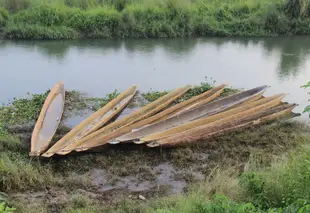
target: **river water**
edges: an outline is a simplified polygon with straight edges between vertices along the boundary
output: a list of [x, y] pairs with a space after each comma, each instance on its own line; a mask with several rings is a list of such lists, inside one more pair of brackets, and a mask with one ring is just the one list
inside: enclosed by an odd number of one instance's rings
[[271, 86], [265, 94], [269, 95], [282, 92], [290, 93], [284, 100], [301, 104], [294, 110], [300, 113], [307, 104], [309, 97], [306, 90], [300, 88], [300, 86], [310, 80], [310, 37], [283, 37], [279, 38], [242, 39], [235, 38], [215, 38], [143, 40], [83, 40], [61, 41], [0, 41], [0, 103], [6, 103], [15, 97], [22, 97], [28, 93], [42, 93], [59, 81], [64, 81], [66, 89], [80, 91], [96, 97], [102, 97], [106, 94], [112, 92], [116, 89], [121, 91], [136, 83], [141, 91], [156, 90], [168, 90], [189, 84], [200, 84], [207, 76], [207, 81], [211, 82], [210, 77], [218, 84], [229, 83], [231, 87], [247, 89], [265, 84]]

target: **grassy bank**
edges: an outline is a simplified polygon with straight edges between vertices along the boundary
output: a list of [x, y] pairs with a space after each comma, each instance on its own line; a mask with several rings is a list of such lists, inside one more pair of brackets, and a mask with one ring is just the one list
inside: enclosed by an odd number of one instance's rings
[[[27, 124], [36, 120], [48, 92], [19, 99], [15, 99], [8, 105], [0, 108], [0, 193], [0, 203], [4, 200], [7, 206], [15, 206], [17, 212], [37, 213], [50, 212], [68, 212], [72, 213], [105, 212], [133, 213], [140, 212], [172, 213], [239, 212], [295, 212], [303, 207], [307, 210], [310, 197], [308, 190], [310, 168], [309, 161], [310, 149], [307, 145], [310, 141], [308, 125], [297, 122], [281, 121], [229, 134], [203, 142], [184, 147], [165, 149], [149, 149], [143, 146], [136, 146], [128, 144], [116, 146], [107, 146], [98, 153], [85, 153], [62, 157], [57, 157], [47, 160], [29, 159], [28, 153], [31, 133], [33, 126]], [[116, 91], [102, 98], [90, 98], [75, 91], [67, 92], [65, 119], [86, 109], [94, 111], [117, 95]], [[188, 94], [177, 101], [182, 101], [210, 89], [212, 85], [203, 83], [190, 90]], [[140, 95], [152, 102], [167, 92], [150, 91]], [[61, 128], [57, 133], [55, 140], [68, 132], [69, 128]], [[223, 96], [237, 91], [232, 89], [226, 89]], [[175, 191], [179, 185], [184, 185], [178, 192]], [[140, 199], [142, 194], [147, 200]]]
[[308, 35], [310, 22], [309, 4], [307, 0], [263, 0], [259, 1], [249, 0], [238, 1], [194, 0], [164, 0], [160, 1], [150, 0], [60, 0], [55, 1], [41, 0], [0, 0], [0, 23], [1, 37], [9, 39], [60, 39], [83, 38], [148, 38], [153, 37], [158, 38], [199, 36], [268, 36], [291, 35]]

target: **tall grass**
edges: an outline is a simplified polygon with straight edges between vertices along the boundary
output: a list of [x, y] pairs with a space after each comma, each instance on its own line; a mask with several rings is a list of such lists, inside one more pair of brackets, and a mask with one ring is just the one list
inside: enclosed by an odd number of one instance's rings
[[289, 155], [273, 163], [270, 168], [260, 171], [245, 173], [241, 180], [241, 184], [246, 190], [251, 202], [262, 208], [283, 207], [291, 204], [298, 199], [303, 199], [310, 200], [310, 193], [309, 189], [310, 181], [310, 147], [306, 145], [303, 149]]
[[20, 0], [0, 0], [0, 6], [11, 12], [4, 31], [3, 36], [7, 38], [26, 39], [61, 39], [81, 37], [99, 38], [154, 37], [175, 37], [198, 36], [263, 36], [309, 34], [309, 5], [308, 0], [274, 0], [270, 1], [238, 0], [231, 1], [225, 0], [141, 0]]

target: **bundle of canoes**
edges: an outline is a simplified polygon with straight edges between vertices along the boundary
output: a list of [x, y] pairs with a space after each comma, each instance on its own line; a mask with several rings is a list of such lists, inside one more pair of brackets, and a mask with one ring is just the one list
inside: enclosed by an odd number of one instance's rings
[[220, 135], [250, 127], [259, 125], [282, 118], [291, 118], [294, 114], [292, 111], [296, 105], [282, 102], [286, 94], [277, 94], [266, 98], [263, 94], [269, 86], [261, 86], [224, 97], [220, 97], [226, 86], [223, 84], [212, 88], [201, 94], [184, 101], [178, 101], [190, 90], [190, 86], [179, 88], [140, 108], [128, 115], [119, 119], [115, 119], [125, 107], [131, 102], [137, 91], [137, 86], [132, 86], [120, 94], [114, 99], [94, 113], [75, 127], [62, 138], [53, 144], [51, 142], [61, 120], [64, 108], [65, 94], [63, 82], [60, 82], [52, 89], [43, 106], [32, 135], [30, 156], [35, 156], [50, 157], [54, 155], [66, 155], [72, 152], [81, 152], [100, 147], [109, 144], [132, 143], [144, 145], [151, 148], [157, 147], [174, 146], [179, 146], [194, 143], [207, 143], [210, 139]]

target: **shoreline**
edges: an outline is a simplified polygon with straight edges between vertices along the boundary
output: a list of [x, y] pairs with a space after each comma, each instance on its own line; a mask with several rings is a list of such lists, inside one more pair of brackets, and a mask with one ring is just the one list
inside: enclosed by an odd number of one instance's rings
[[[149, 149], [128, 144], [118, 146], [111, 145], [96, 153], [75, 154], [70, 156], [54, 158], [48, 161], [29, 161], [28, 149], [32, 128], [29, 124], [25, 129], [18, 125], [13, 128], [8, 128], [6, 132], [0, 132], [0, 157], [1, 161], [0, 174], [0, 190], [8, 195], [7, 205], [16, 207], [18, 212], [38, 213], [55, 210], [59, 212], [169, 212], [176, 213], [183, 209], [184, 200], [189, 200], [190, 208], [196, 208], [195, 205], [222, 205], [231, 212], [250, 204], [259, 209], [263, 209], [279, 207], [279, 203], [271, 204], [262, 199], [258, 199], [256, 193], [263, 193], [275, 203], [280, 196], [292, 196], [288, 193], [269, 195], [271, 188], [262, 188], [257, 192], [252, 191], [253, 187], [258, 187], [265, 182], [268, 187], [275, 186], [281, 186], [267, 180], [274, 180], [273, 175], [278, 178], [285, 174], [279, 166], [277, 172], [269, 169], [279, 157], [291, 152], [301, 160], [292, 165], [292, 174], [297, 173], [293, 169], [297, 166], [304, 169], [309, 169], [302, 164], [307, 156], [297, 150], [308, 151], [304, 146], [310, 143], [309, 125], [294, 121], [272, 123], [225, 135], [200, 143], [196, 143], [189, 146], [163, 149]], [[15, 99], [11, 105], [0, 108], [1, 123], [19, 124], [35, 120], [48, 93], [37, 94], [28, 99]], [[65, 115], [72, 111], [96, 110], [118, 94], [117, 91], [102, 98], [96, 98], [82, 97], [77, 91], [70, 91], [67, 95], [66, 110]], [[211, 84], [203, 83], [190, 91], [182, 100], [195, 96], [211, 88]], [[307, 189], [299, 188], [292, 200], [282, 203], [280, 207], [287, 207], [296, 201], [300, 197], [307, 200]], [[151, 103], [167, 92], [150, 91], [141, 95]], [[70, 129], [63, 126], [56, 135], [55, 141], [66, 134]], [[224, 95], [237, 91], [229, 88]], [[218, 199], [215, 195], [222, 194], [225, 198]], [[225, 200], [234, 206], [225, 206]], [[268, 173], [260, 173], [264, 169]], [[165, 202], [171, 202], [172, 207]], [[162, 202], [166, 204], [156, 205]], [[291, 183], [289, 190], [293, 187]], [[198, 213], [205, 213], [197, 210]], [[257, 205], [267, 205], [262, 207]]]
[[268, 37], [302, 35], [310, 35], [309, 27], [310, 19], [309, 14], [303, 14], [303, 8], [297, 8], [293, 9], [289, 0], [285, 2], [277, 0], [271, 2], [265, 1], [254, 3], [249, 0], [239, 3], [230, 4], [226, 2], [220, 3], [213, 3], [208, 0], [201, 0], [194, 2], [186, 1], [181, 4], [171, 0], [163, 3], [149, 3], [146, 1], [142, 3], [126, 3], [120, 8], [116, 5], [101, 5], [84, 9], [76, 7], [70, 7], [64, 4], [60, 5], [52, 4], [32, 5], [23, 9], [13, 12], [6, 9], [0, 9], [0, 37], [7, 39], [54, 40], [67, 39], [124, 38], [172, 38], [213, 36], [220, 37], [233, 37], [237, 36], [248, 37]]

